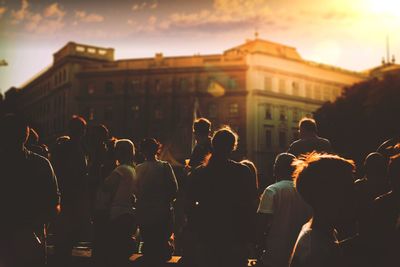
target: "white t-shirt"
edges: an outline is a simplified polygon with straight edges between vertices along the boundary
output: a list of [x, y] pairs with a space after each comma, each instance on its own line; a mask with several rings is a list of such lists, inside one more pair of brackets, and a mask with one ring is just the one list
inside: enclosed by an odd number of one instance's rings
[[300, 233], [294, 249], [290, 264], [290, 267], [338, 267], [343, 266], [343, 261], [342, 254], [340, 249], [339, 244], [334, 234], [332, 236], [328, 236], [324, 234], [317, 230], [310, 228], [310, 223], [306, 223], [303, 227]]
[[266, 253], [264, 254], [262, 259], [265, 265], [274, 267], [277, 266], [288, 266], [290, 257], [297, 238], [302, 226], [311, 218], [311, 209], [304, 201], [296, 190], [293, 181], [286, 180], [282, 180], [266, 188], [261, 197], [261, 200], [258, 209], [258, 213], [270, 214], [273, 215], [270, 229], [267, 235], [266, 242]]
[[136, 177], [136, 173], [134, 167], [129, 165], [118, 165], [113, 171], [105, 180], [105, 184], [113, 184], [117, 185], [116, 191], [114, 196], [112, 200], [110, 212], [110, 219], [114, 219], [121, 215], [126, 214], [130, 214], [134, 212], [133, 208], [134, 188], [135, 181]]

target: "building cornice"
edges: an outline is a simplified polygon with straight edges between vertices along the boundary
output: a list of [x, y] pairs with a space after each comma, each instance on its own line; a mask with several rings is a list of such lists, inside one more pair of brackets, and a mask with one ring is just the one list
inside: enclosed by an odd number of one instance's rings
[[252, 94], [256, 96], [260, 96], [271, 97], [277, 99], [287, 100], [299, 102], [309, 104], [321, 106], [323, 104], [327, 102], [328, 101], [317, 100], [303, 97], [299, 96], [295, 96], [286, 94], [279, 93], [270, 91], [257, 89], [252, 89]]
[[286, 71], [284, 70], [271, 67], [267, 67], [258, 65], [251, 66], [251, 68], [255, 70], [259, 70], [287, 76], [294, 77], [301, 79], [310, 80], [308, 81], [314, 82], [323, 83], [332, 85], [342, 87], [348, 86], [348, 84], [340, 83], [327, 80], [323, 79], [319, 79], [311, 76], [300, 74], [293, 72]]
[[229, 66], [214, 66], [210, 71], [209, 67], [205, 66], [187, 67], [188, 66], [176, 67], [150, 68], [138, 69], [116, 69], [106, 70], [102, 69], [87, 71], [84, 70], [77, 73], [77, 77], [83, 78], [84, 77], [89, 77], [98, 76], [99, 74], [104, 75], [110, 75], [121, 74], [126, 75], [159, 74], [175, 74], [192, 73], [194, 72], [199, 73], [203, 73], [219, 71], [247, 71], [249, 67], [248, 65], [233, 65]]

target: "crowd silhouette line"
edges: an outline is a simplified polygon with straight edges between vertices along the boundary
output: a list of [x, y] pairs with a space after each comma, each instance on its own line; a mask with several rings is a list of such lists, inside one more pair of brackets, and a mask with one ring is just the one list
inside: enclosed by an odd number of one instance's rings
[[[0, 169], [1, 173], [0, 199], [0, 267], [51, 266], [75, 266], [72, 250], [78, 241], [90, 241], [92, 252], [89, 266], [163, 266], [175, 255], [181, 256], [178, 265], [188, 267], [243, 267], [248, 265], [248, 259], [256, 259], [256, 266], [281, 267], [363, 267], [398, 266], [400, 246], [400, 144], [394, 138], [384, 142], [367, 156], [362, 166], [356, 166], [354, 162], [335, 153], [330, 141], [319, 136], [316, 122], [310, 118], [302, 118], [299, 123], [299, 138], [290, 145], [287, 151], [277, 155], [273, 169], [274, 182], [265, 188], [260, 188], [257, 167], [251, 160], [234, 161], [232, 156], [238, 145], [239, 137], [228, 125], [213, 131], [211, 122], [205, 118], [194, 120], [192, 127], [195, 144], [182, 169], [173, 168], [170, 163], [159, 158], [162, 145], [158, 140], [150, 137], [135, 145], [131, 140], [113, 138], [105, 125], [94, 125], [89, 132], [87, 122], [80, 116], [73, 116], [68, 125], [68, 132], [48, 145], [41, 143], [40, 135], [22, 117], [15, 114], [5, 114], [0, 119]], [[363, 168], [363, 177], [356, 177], [356, 168]], [[131, 257], [134, 253], [141, 255], [132, 262]], [[47, 250], [54, 246], [52, 253]]]

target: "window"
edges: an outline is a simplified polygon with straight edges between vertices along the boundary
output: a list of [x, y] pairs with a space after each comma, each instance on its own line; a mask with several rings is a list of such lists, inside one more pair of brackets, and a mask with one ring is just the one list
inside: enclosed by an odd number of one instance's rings
[[96, 49], [94, 48], [89, 48], [87, 49], [88, 53], [95, 54], [96, 53]]
[[210, 105], [209, 103], [208, 110], [208, 117], [211, 118], [215, 118], [217, 117], [218, 109], [216, 104], [212, 103]]
[[272, 106], [270, 105], [265, 105], [265, 119], [270, 120], [272, 119]]
[[77, 52], [84, 52], [85, 51], [85, 47], [79, 46], [77, 46], [76, 49]]
[[292, 92], [294, 96], [299, 96], [300, 94], [300, 87], [299, 82], [295, 81], [293, 82], [292, 83]]
[[154, 118], [160, 120], [164, 118], [164, 114], [161, 107], [156, 107], [154, 111]]
[[272, 77], [268, 76], [264, 78], [264, 89], [266, 90], [271, 91], [273, 90], [272, 85]]
[[306, 97], [308, 98], [312, 98], [312, 88], [311, 83], [306, 83], [305, 89], [306, 93]]
[[298, 122], [299, 120], [300, 114], [299, 109], [295, 108], [294, 108], [292, 112], [293, 112], [292, 121], [294, 122]]
[[108, 80], [105, 84], [105, 93], [107, 94], [111, 94], [113, 91], [113, 82], [109, 81]]
[[158, 79], [156, 79], [155, 82], [155, 92], [158, 92], [156, 93], [160, 92], [161, 88], [161, 81]]
[[228, 81], [228, 88], [231, 89], [236, 89], [237, 87], [237, 83], [235, 79], [233, 78], [229, 78]]
[[280, 79], [279, 82], [279, 92], [282, 93], [286, 93], [286, 81], [284, 79]]
[[92, 120], [90, 121], [94, 120], [94, 108], [89, 108], [88, 111], [88, 116], [87, 116], [89, 120]]
[[102, 49], [98, 50], [99, 55], [106, 55], [107, 51]]
[[89, 84], [87, 88], [87, 93], [90, 95], [94, 94], [95, 90], [95, 88], [94, 84]]
[[186, 78], [181, 78], [179, 82], [179, 87], [180, 91], [182, 91], [186, 90], [188, 86], [188, 82]]
[[105, 108], [104, 115], [104, 119], [110, 121], [108, 120], [112, 120], [113, 116], [113, 110], [112, 106], [109, 106]]
[[132, 118], [136, 119], [139, 118], [140, 107], [137, 103], [136, 105], [131, 106], [131, 114]]
[[280, 109], [280, 113], [279, 117], [280, 121], [285, 121], [287, 120], [286, 109], [285, 107], [281, 107]]
[[285, 148], [286, 146], [287, 140], [286, 136], [286, 132], [284, 131], [280, 131], [279, 134], [279, 147], [281, 148]]
[[331, 97], [331, 88], [329, 87], [325, 87], [323, 90], [323, 100], [325, 101], [329, 101]]
[[272, 147], [272, 129], [266, 129], [265, 134], [265, 144], [267, 149], [271, 149]]
[[320, 100], [322, 99], [322, 93], [321, 86], [319, 85], [315, 85], [314, 91], [314, 95], [315, 99]]
[[237, 103], [233, 103], [229, 104], [228, 110], [229, 112], [229, 116], [234, 117], [238, 116], [239, 112], [239, 104]]

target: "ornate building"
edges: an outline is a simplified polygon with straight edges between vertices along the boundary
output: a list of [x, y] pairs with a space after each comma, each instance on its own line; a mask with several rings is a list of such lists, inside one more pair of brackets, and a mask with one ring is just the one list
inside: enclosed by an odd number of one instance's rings
[[271, 162], [276, 153], [286, 150], [290, 142], [297, 137], [297, 123], [302, 116], [309, 116], [326, 101], [332, 101], [341, 95], [343, 88], [365, 79], [366, 75], [304, 60], [294, 48], [256, 38], [236, 47], [227, 50], [221, 54], [165, 57], [160, 53], [151, 58], [114, 60], [114, 50], [110, 48], [103, 48], [73, 43], [71, 42], [54, 54], [54, 60], [52, 65], [18, 89], [14, 88], [4, 102], [13, 101], [15, 108], [26, 115], [41, 134], [49, 140], [65, 132], [66, 123], [72, 114], [81, 114], [91, 123], [102, 123], [108, 126], [116, 137], [129, 137], [136, 141], [148, 136], [153, 136], [161, 140], [176, 159], [181, 160], [189, 156], [191, 144], [191, 127], [195, 105], [198, 116], [209, 117], [215, 128], [223, 124], [230, 124], [240, 135], [239, 155], [247, 157], [255, 161], [262, 174], [268, 169], [267, 162]]

